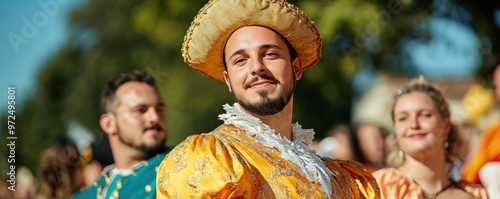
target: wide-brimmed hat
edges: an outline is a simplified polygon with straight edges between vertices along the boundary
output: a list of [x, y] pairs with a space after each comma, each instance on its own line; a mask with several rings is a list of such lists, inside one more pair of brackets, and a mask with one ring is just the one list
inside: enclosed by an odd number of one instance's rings
[[193, 21], [184, 38], [184, 42], [182, 48], [182, 55], [186, 63], [193, 68], [205, 75], [214, 79], [224, 81], [223, 73], [224, 69], [223, 56], [224, 45], [232, 33], [239, 28], [243, 26], [256, 25], [267, 27], [279, 33], [287, 39], [297, 52], [297, 56], [301, 58], [304, 69], [312, 66], [317, 63], [321, 55], [321, 39], [318, 31], [314, 23], [300, 10], [295, 6], [286, 2], [285, 0], [210, 0], [199, 12]]

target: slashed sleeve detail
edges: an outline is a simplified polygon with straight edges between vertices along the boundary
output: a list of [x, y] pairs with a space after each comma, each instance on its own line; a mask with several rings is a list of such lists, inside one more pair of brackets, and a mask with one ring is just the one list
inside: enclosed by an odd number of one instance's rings
[[253, 184], [248, 182], [255, 181], [247, 178], [252, 178], [252, 172], [248, 165], [241, 161], [237, 154], [232, 149], [209, 134], [203, 134], [190, 137], [176, 147], [163, 161], [158, 169], [157, 178], [157, 198], [247, 198], [249, 193], [244, 190], [253, 190]]

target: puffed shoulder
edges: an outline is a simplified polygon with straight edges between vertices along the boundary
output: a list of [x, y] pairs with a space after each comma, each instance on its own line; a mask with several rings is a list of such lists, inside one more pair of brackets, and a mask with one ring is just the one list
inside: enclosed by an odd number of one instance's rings
[[398, 186], [402, 186], [409, 187], [411, 183], [410, 184], [411, 181], [407, 179], [407, 177], [400, 171], [394, 168], [388, 168], [390, 167], [386, 168], [383, 168], [373, 172], [373, 176], [380, 186], [386, 186], [389, 184], [394, 184]]
[[392, 198], [396, 199], [397, 198], [419, 198], [421, 193], [418, 187], [410, 180], [400, 171], [394, 168], [383, 168], [372, 173], [379, 185], [381, 192], [382, 198], [390, 199]]
[[[390, 199], [407, 198], [411, 199], [415, 198], [422, 198], [422, 192], [420, 188], [413, 180], [400, 170], [393, 168], [384, 168], [376, 171], [373, 174], [379, 185], [381, 192], [382, 198]], [[470, 194], [476, 199], [484, 199], [488, 198], [488, 197], [484, 188], [480, 186], [464, 182], [458, 182], [457, 185]]]
[[356, 161], [350, 160], [333, 160], [329, 158], [322, 158], [326, 165], [334, 174], [334, 176], [340, 176], [345, 179], [349, 181], [350, 188], [357, 197], [355, 198], [372, 198], [376, 199], [380, 198], [380, 191], [376, 181], [372, 174], [360, 163]]
[[173, 149], [165, 158], [159, 166], [156, 180], [157, 188], [157, 198], [175, 198], [179, 197], [184, 198], [232, 198], [244, 195], [243, 190], [252, 190], [251, 183], [245, 183], [253, 180], [242, 180], [250, 177], [248, 165], [243, 162], [230, 146], [218, 139], [212, 134], [202, 134], [189, 137]]

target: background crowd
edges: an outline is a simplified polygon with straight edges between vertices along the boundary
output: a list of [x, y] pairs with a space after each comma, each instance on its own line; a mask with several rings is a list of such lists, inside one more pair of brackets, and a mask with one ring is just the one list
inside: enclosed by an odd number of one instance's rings
[[[316, 23], [324, 40], [323, 56], [317, 67], [308, 70], [297, 89], [295, 98], [294, 121], [299, 120], [306, 128], [310, 127], [316, 130], [316, 142], [311, 146], [319, 155], [337, 159], [352, 159], [363, 163], [371, 172], [388, 167], [389, 147], [394, 141], [391, 137], [395, 132], [391, 118], [391, 97], [404, 83], [421, 74], [431, 83], [440, 88], [450, 104], [451, 122], [456, 126], [464, 148], [458, 152], [463, 162], [457, 161], [451, 172], [452, 179], [482, 184], [490, 193], [490, 198], [500, 198], [491, 184], [498, 183], [481, 176], [498, 177], [499, 145], [498, 123], [500, 119], [498, 81], [493, 78], [498, 76], [494, 69], [499, 59], [499, 21], [495, 14], [499, 9], [499, 4], [491, 1], [446, 1], [438, 0], [422, 3], [403, 0], [393, 6], [384, 1], [349, 3], [350, 1], [290, 1], [304, 9]], [[0, 198], [32, 198], [48, 194], [64, 195], [91, 184], [98, 178], [103, 168], [113, 162], [109, 146], [100, 146], [109, 142], [99, 126], [99, 92], [109, 77], [130, 70], [139, 69], [149, 72], [158, 80], [158, 85], [167, 106], [166, 114], [169, 120], [167, 146], [174, 146], [195, 132], [206, 132], [217, 126], [218, 122], [213, 116], [220, 113], [220, 105], [233, 100], [225, 87], [202, 77], [185, 66], [179, 54], [182, 37], [198, 8], [205, 4], [206, 0], [184, 2], [155, 0], [143, 1], [104, 2], [89, 0], [73, 11], [69, 21], [71, 35], [64, 46], [46, 61], [36, 80], [37, 84], [30, 97], [18, 102], [17, 116], [25, 123], [17, 126], [19, 134], [17, 168], [17, 192], [5, 190], [5, 180], [0, 181]], [[435, 74], [446, 73], [438, 65], [426, 70], [418, 67], [427, 63], [418, 61], [424, 58], [408, 53], [424, 42], [438, 41], [446, 37], [445, 33], [432, 29], [438, 27], [450, 27], [458, 24], [476, 35], [474, 48], [446, 45], [445, 51], [457, 52], [454, 58], [467, 54], [475, 54], [473, 72], [457, 77], [440, 77]], [[51, 169], [50, 164], [66, 157], [71, 161], [56, 165], [67, 169]], [[70, 137], [64, 143], [68, 149], [53, 149], [60, 146], [59, 137]], [[360, 8], [366, 10], [354, 18], [349, 16]], [[73, 123], [81, 124], [83, 131], [70, 128]], [[5, 145], [0, 145], [0, 156], [5, 157]], [[9, 166], [2, 160], [0, 170], [4, 171]], [[440, 41], [447, 44], [455, 43], [451, 40]], [[52, 187], [69, 187], [60, 191]], [[435, 53], [436, 59], [442, 59], [439, 53]], [[465, 70], [459, 67], [455, 71]], [[3, 130], [0, 135], [6, 137]]]
[[[481, 104], [468, 111], [462, 120], [452, 120], [452, 114], [456, 114], [457, 110], [448, 105], [449, 99], [443, 98], [440, 103], [446, 103], [445, 110], [449, 111], [449, 118], [455, 132], [454, 139], [445, 145], [451, 158], [446, 162], [446, 173], [450, 178], [451, 182], [472, 183], [485, 187], [490, 198], [498, 198], [499, 173], [500, 151], [499, 143], [500, 137], [500, 116], [498, 106], [500, 99], [500, 91], [496, 85], [500, 84], [500, 65], [492, 69], [489, 81], [493, 87], [472, 87], [466, 92], [462, 103], [466, 103], [469, 98], [473, 97], [483, 100]], [[38, 175], [32, 173], [28, 167], [19, 168], [16, 177], [19, 183], [14, 193], [6, 189], [8, 183], [1, 183], [5, 188], [1, 193], [3, 198], [69, 198], [76, 191], [92, 185], [98, 178], [104, 167], [114, 163], [108, 139], [104, 137], [95, 139], [80, 149], [77, 146], [78, 140], [71, 140], [70, 136], [65, 136], [58, 139], [41, 153], [38, 171]], [[400, 168], [403, 162], [403, 152], [400, 144], [397, 140], [394, 126], [388, 126], [384, 119], [359, 116], [360, 119], [352, 123], [341, 123], [335, 124], [325, 133], [325, 137], [321, 139], [316, 138], [314, 143], [310, 145], [320, 156], [343, 160], [355, 160], [361, 162], [371, 173], [387, 172], [386, 168]], [[395, 125], [398, 121], [394, 113], [384, 116], [392, 121]], [[386, 106], [390, 111], [390, 103], [395, 104], [395, 99], [391, 95]], [[397, 93], [406, 86], [403, 86], [392, 92]], [[389, 178], [384, 174], [385, 179], [398, 179], [393, 176]], [[424, 80], [426, 85], [432, 84]], [[441, 89], [435, 84], [435, 89]], [[445, 105], [437, 105], [434, 107], [441, 107]]]

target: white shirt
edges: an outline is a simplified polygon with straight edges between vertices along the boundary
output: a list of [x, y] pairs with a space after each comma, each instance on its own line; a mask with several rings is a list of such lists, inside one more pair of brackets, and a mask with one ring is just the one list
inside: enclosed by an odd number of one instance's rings
[[482, 184], [486, 190], [489, 197], [489, 198], [494, 199], [500, 199], [500, 162], [489, 162], [484, 165], [481, 168], [479, 172], [479, 176]]

